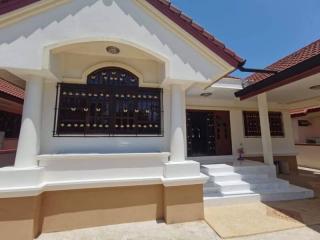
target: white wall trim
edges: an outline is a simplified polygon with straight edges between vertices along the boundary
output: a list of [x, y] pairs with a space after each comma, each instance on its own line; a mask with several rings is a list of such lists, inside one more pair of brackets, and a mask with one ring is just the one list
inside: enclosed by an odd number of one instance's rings
[[[37, 196], [44, 192], [52, 191], [69, 190], [81, 189], [96, 188], [124, 187], [133, 186], [138, 186], [153, 185], [162, 184], [166, 187], [171, 186], [180, 186], [187, 185], [204, 184], [208, 180], [208, 176], [201, 174], [199, 176], [175, 178], [153, 177], [127, 178], [109, 179], [108, 178], [96, 180], [95, 179], [91, 179], [80, 181], [70, 181], [72, 180], [61, 182], [61, 181], [39, 182], [41, 183], [30, 186], [8, 187], [0, 187], [0, 198], [28, 197], [33, 196]], [[40, 168], [39, 171], [43, 171]], [[0, 173], [0, 179], [1, 177], [1, 171]]]
[[134, 186], [162, 184], [165, 186], [178, 186], [185, 185], [202, 184], [206, 182], [208, 178], [200, 173], [200, 168], [199, 163], [191, 161], [180, 162], [174, 166], [169, 175], [165, 172], [165, 167], [168, 163], [169, 153], [163, 152], [161, 153], [144, 153], [122, 154], [65, 154], [39, 155], [36, 159], [39, 163], [39, 167], [20, 168], [10, 167], [0, 169], [0, 198], [36, 196], [47, 191], [52, 191], [95, 188]]
[[105, 42], [109, 44], [118, 43], [130, 46], [139, 50], [147, 53], [164, 63], [165, 67], [165, 79], [169, 77], [168, 76], [170, 68], [170, 63], [169, 59], [168, 59], [159, 53], [138, 44], [131, 41], [119, 38], [109, 37], [91, 37], [87, 38], [78, 38], [70, 40], [62, 41], [58, 43], [53, 44], [45, 46], [43, 50], [43, 60], [42, 64], [44, 69], [49, 69], [50, 65], [50, 57], [51, 53], [54, 53], [58, 51], [63, 51], [63, 49], [67, 49], [68, 47], [73, 45], [76, 44], [86, 43]]

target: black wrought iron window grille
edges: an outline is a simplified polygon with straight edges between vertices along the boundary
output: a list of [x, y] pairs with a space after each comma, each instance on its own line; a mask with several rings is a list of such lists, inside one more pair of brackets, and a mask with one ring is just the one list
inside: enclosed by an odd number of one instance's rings
[[[259, 112], [255, 111], [244, 111], [243, 114], [244, 124], [244, 128], [245, 136], [248, 137], [261, 137], [261, 130], [260, 123]], [[272, 137], [285, 137], [284, 130], [282, 116], [282, 112], [269, 112], [269, 116], [270, 132]]]
[[139, 87], [139, 81], [138, 77], [124, 69], [113, 67], [108, 67], [97, 70], [89, 75], [87, 80], [87, 84], [77, 84], [61, 83], [57, 84], [57, 94], [56, 98], [54, 136], [155, 136], [163, 136], [162, 124], [162, 117], [163, 113], [162, 106], [162, 89], [158, 88], [149, 88]]

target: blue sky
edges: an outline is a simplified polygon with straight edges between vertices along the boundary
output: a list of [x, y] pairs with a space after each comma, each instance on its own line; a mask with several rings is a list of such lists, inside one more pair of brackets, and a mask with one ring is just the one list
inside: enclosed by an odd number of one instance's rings
[[[216, 37], [241, 56], [247, 60], [246, 67], [263, 68], [279, 59], [300, 48], [320, 38], [320, 0], [172, 0], [172, 3], [183, 11]], [[246, 75], [238, 72], [233, 75], [243, 76]]]

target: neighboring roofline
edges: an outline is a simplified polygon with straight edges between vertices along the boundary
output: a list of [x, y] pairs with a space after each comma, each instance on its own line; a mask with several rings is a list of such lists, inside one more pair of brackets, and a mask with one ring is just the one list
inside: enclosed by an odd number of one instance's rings
[[190, 17], [186, 16], [183, 12], [171, 4], [170, 0], [145, 0], [155, 8], [161, 13], [172, 21], [185, 31], [196, 39], [210, 50], [216, 54], [225, 61], [229, 64], [235, 68], [237, 68], [245, 63], [245, 60], [243, 59], [230, 49], [226, 48], [224, 44], [216, 39], [214, 36], [209, 33], [202, 27], [193, 21]]
[[36, 2], [40, 1], [42, 0], [11, 0], [5, 3], [1, 3], [0, 6], [0, 15], [8, 13], [26, 6]]
[[4, 79], [0, 77], [0, 98], [2, 98], [15, 102], [19, 103], [23, 103], [24, 99], [24, 92], [25, 90], [15, 84]]
[[289, 114], [291, 114], [291, 118], [293, 118], [302, 117], [307, 115], [311, 113], [313, 113], [320, 112], [320, 107], [312, 107], [314, 108], [309, 108], [299, 112], [294, 112]]
[[320, 54], [319, 54], [300, 63], [271, 76], [265, 79], [248, 86], [242, 90], [235, 93], [235, 96], [240, 98], [242, 100], [252, 97], [265, 92], [302, 79], [320, 72]]

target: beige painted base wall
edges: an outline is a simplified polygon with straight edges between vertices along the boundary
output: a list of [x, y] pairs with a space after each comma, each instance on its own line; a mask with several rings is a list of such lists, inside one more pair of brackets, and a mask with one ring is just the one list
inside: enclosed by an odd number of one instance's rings
[[35, 197], [0, 199], [0, 239], [21, 240], [31, 240], [43, 232], [53, 232], [98, 226], [131, 222], [163, 219], [168, 223], [175, 223], [203, 219], [203, 198], [202, 191], [203, 185], [198, 185], [173, 187], [166, 187], [158, 185], [105, 188], [96, 189], [74, 190], [47, 192]]
[[200, 220], [204, 218], [203, 192], [203, 185], [193, 185], [189, 186], [169, 187], [164, 188], [164, 214], [166, 222], [170, 224], [175, 223], [191, 221]]
[[30, 240], [39, 234], [40, 230], [39, 229], [41, 200], [41, 196], [36, 197], [15, 198], [5, 199], [0, 199], [0, 239], [21, 240]]

